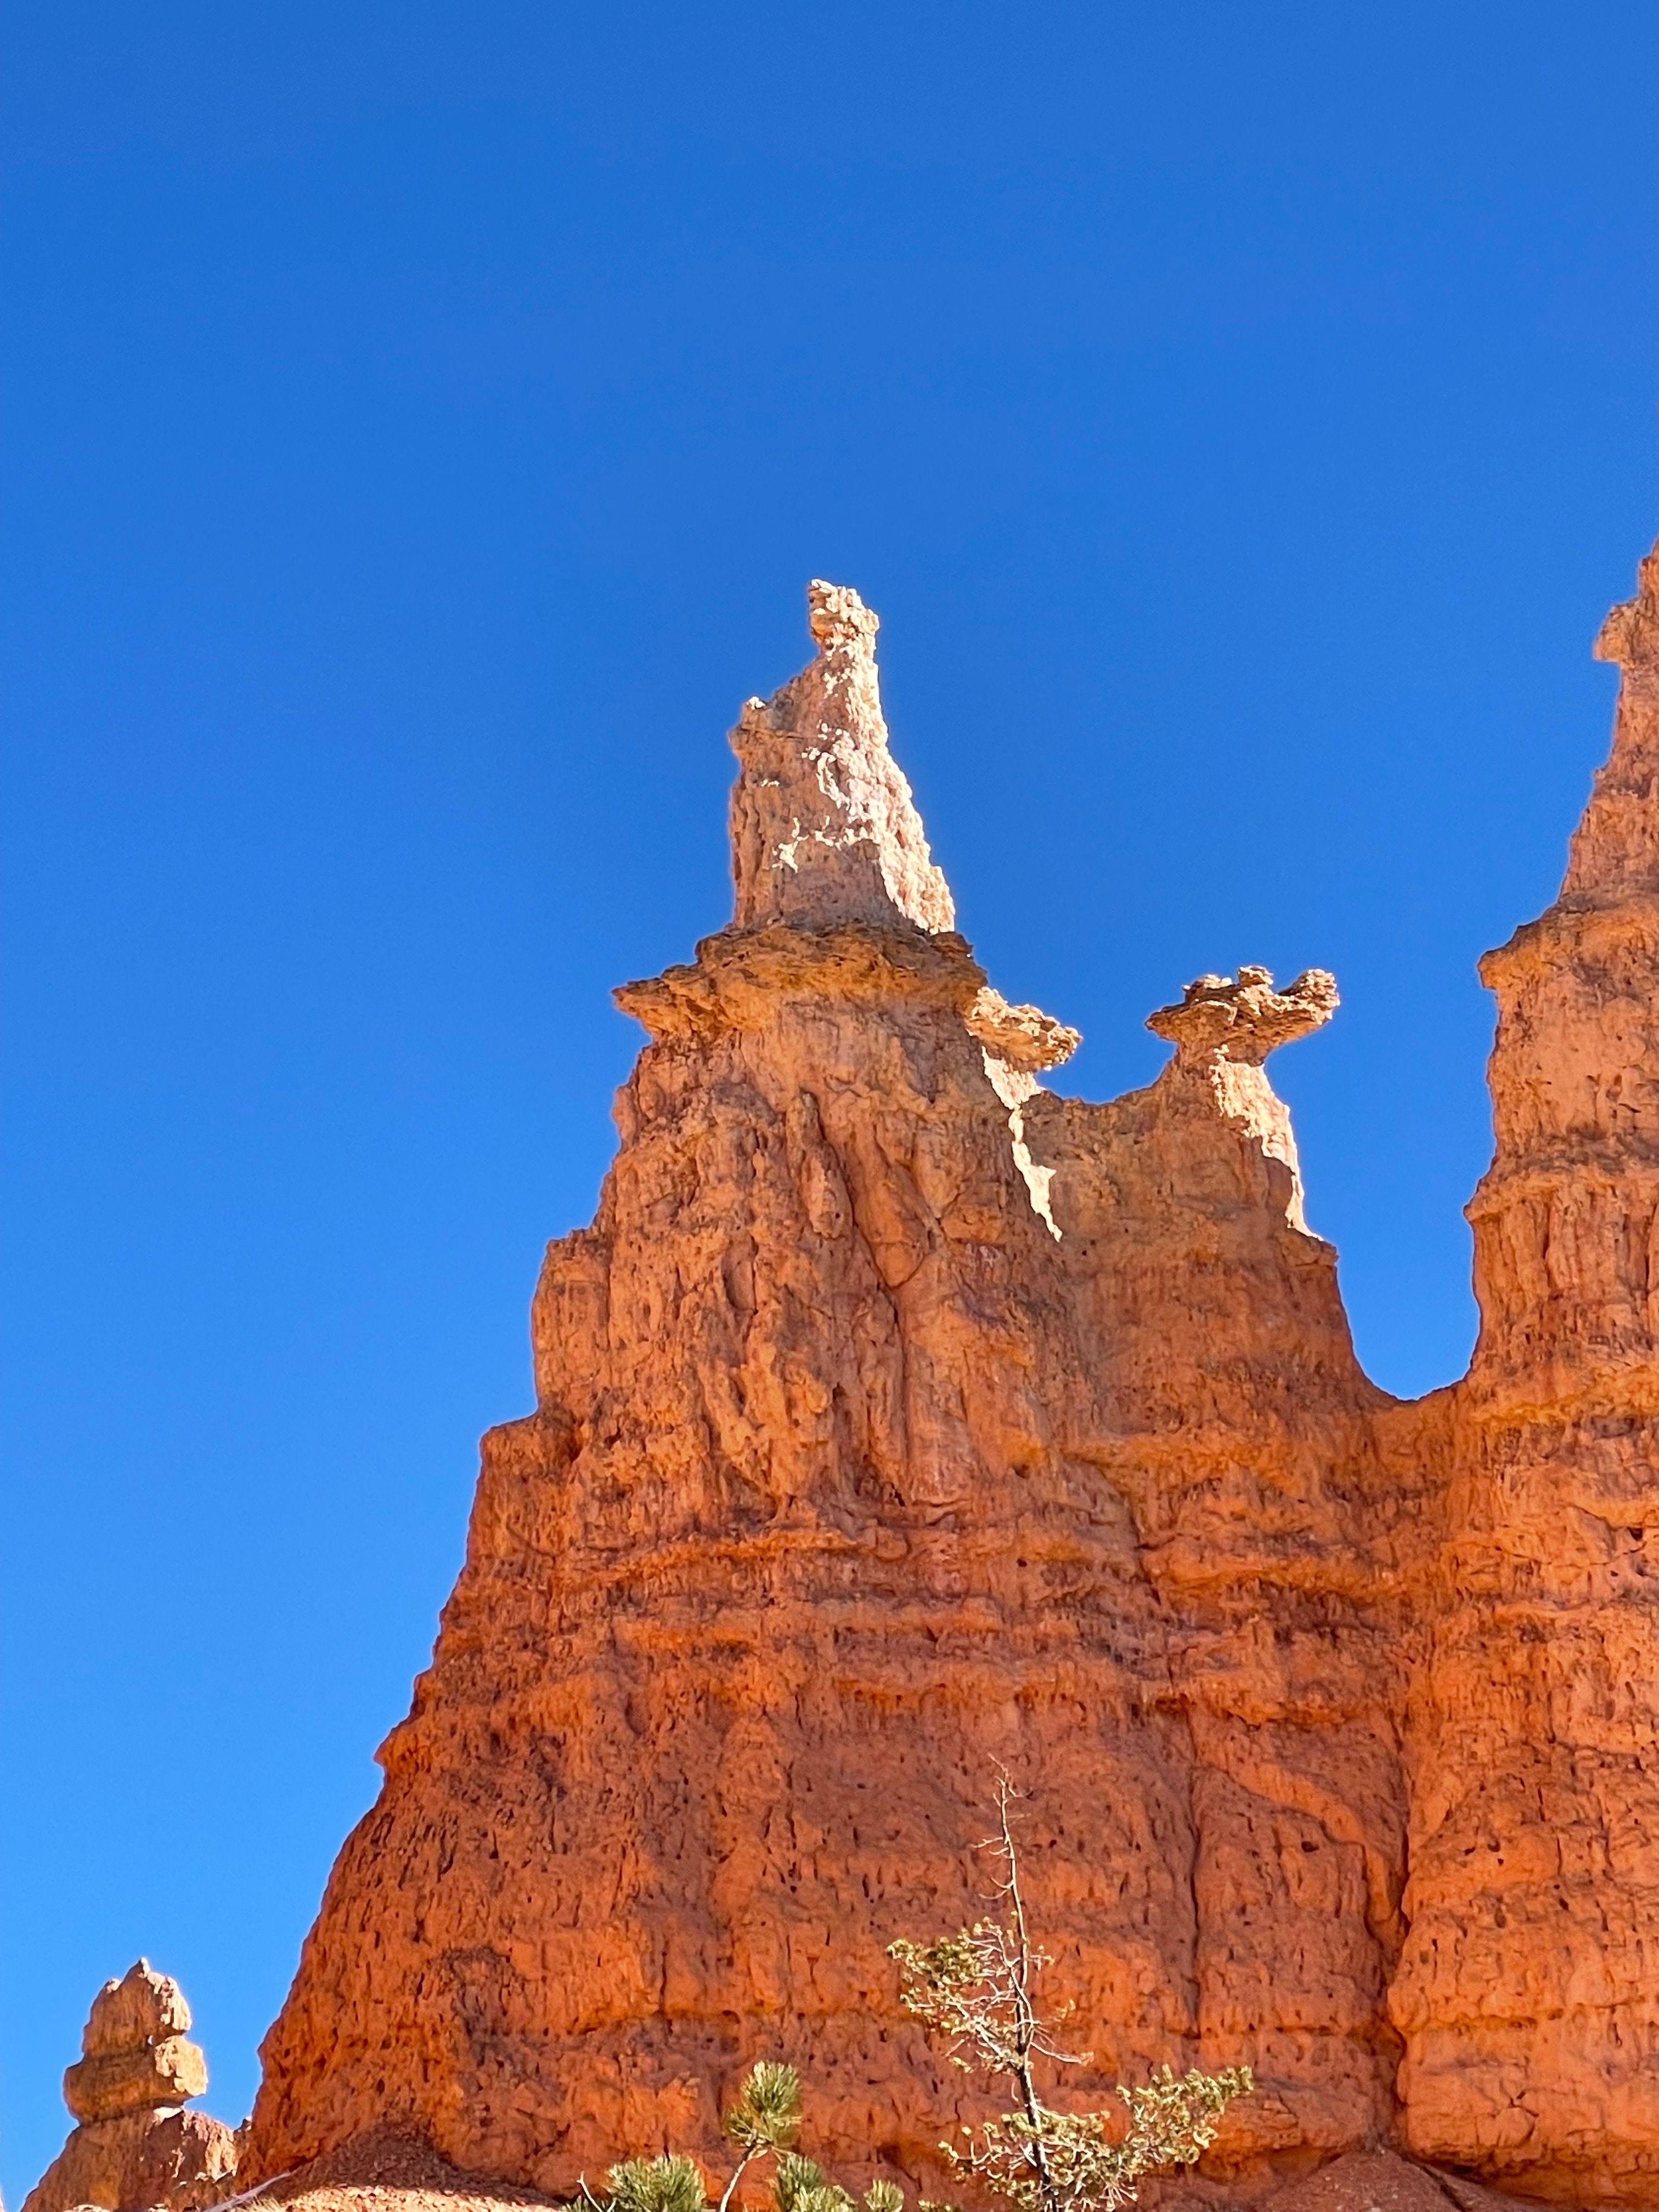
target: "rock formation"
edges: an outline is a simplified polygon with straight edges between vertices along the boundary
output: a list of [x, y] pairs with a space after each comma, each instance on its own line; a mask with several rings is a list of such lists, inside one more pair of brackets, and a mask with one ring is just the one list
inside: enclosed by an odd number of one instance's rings
[[197, 2212], [228, 2195], [236, 2163], [235, 2135], [216, 2118], [180, 2108], [207, 2089], [207, 2069], [200, 2047], [185, 2038], [191, 2017], [179, 1985], [139, 1960], [122, 1979], [107, 1982], [94, 1999], [83, 2034], [82, 2057], [64, 2075], [64, 2100], [77, 2124], [62, 2152], [24, 2203], [23, 2212], [66, 2212], [74, 2206], [98, 2206], [108, 2212], [143, 2212], [143, 2208], [167, 2207], [170, 2212]]
[[1623, 670], [1613, 748], [1574, 841], [1561, 898], [1481, 964], [1500, 1009], [1491, 1068], [1497, 1154], [1470, 1206], [1482, 1328], [1469, 1376], [1448, 1396], [1442, 1540], [1426, 1590], [1427, 1638], [1406, 1708], [1410, 1816], [1409, 1938], [1389, 2007], [1407, 2044], [1401, 2084], [1406, 2142], [1426, 2156], [1456, 2159], [1554, 2197], [1659, 2201], [1659, 550], [1643, 564], [1639, 596], [1610, 617], [1597, 648]]
[[551, 1245], [532, 1308], [537, 1411], [488, 1435], [465, 1564], [410, 1715], [383, 1747], [384, 1790], [343, 1850], [265, 2057], [246, 2173], [258, 2178], [391, 2128], [465, 2168], [557, 2191], [626, 2149], [714, 2148], [719, 2099], [756, 2055], [793, 2058], [809, 2079], [814, 2148], [850, 2175], [884, 2166], [928, 2180], [939, 2134], [977, 2106], [899, 2007], [885, 1943], [973, 1917], [983, 1893], [975, 1856], [998, 1763], [1030, 1792], [1030, 1887], [1098, 2082], [1155, 2063], [1253, 2063], [1261, 2087], [1233, 2112], [1213, 2172], [1247, 2194], [1339, 2154], [1393, 2143], [1547, 2196], [1658, 2204], [1659, 1578], [1659, 556], [1603, 637], [1625, 673], [1618, 731], [1557, 906], [1494, 956], [1496, 1158], [1473, 1207], [1483, 1334], [1468, 1380], [1414, 1407], [1389, 1401], [1357, 1367], [1328, 1245], [1308, 1229], [1291, 1125], [1263, 1063], [1335, 1008], [1330, 977], [1203, 976], [1150, 1024], [1176, 1048], [1154, 1084], [1103, 1106], [1042, 1089], [1076, 1032], [991, 990], [963, 939], [880, 716], [872, 616], [850, 591], [812, 586], [813, 664], [734, 731], [736, 919], [683, 964], [617, 994], [650, 1038], [617, 1105], [620, 1146], [593, 1224]]

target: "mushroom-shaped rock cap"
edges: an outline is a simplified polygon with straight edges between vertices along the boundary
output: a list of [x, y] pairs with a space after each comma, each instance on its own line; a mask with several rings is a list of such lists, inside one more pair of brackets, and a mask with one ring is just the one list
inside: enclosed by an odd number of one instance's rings
[[970, 1033], [990, 1052], [1021, 1073], [1034, 1073], [1064, 1063], [1081, 1043], [1081, 1033], [1029, 1004], [1012, 1005], [993, 988], [985, 986], [978, 993], [963, 1016]]
[[1259, 1066], [1271, 1052], [1328, 1023], [1340, 1002], [1334, 977], [1326, 970], [1307, 970], [1280, 992], [1274, 988], [1271, 972], [1262, 966], [1243, 966], [1236, 978], [1206, 974], [1188, 985], [1180, 1003], [1157, 1010], [1147, 1018], [1146, 1028], [1176, 1044], [1177, 1061], [1215, 1056]]

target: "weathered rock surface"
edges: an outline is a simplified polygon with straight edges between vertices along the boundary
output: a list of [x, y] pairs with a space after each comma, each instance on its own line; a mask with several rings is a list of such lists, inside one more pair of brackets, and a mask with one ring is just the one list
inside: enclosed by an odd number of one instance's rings
[[900, 916], [930, 932], [949, 931], [954, 923], [954, 904], [942, 874], [933, 862], [908, 785], [890, 756], [872, 652], [878, 619], [851, 591], [816, 580], [809, 588], [810, 629], [820, 651], [808, 668], [768, 702], [750, 699], [731, 738], [744, 771], [734, 791], [731, 820], [738, 927], [800, 919], [813, 926], [860, 921], [883, 927]]
[[106, 2208], [106, 2212], [143, 2212], [143, 2208], [166, 2207], [169, 2212], [198, 2212], [222, 2201], [235, 2189], [236, 2142], [233, 2130], [204, 2112], [175, 2109], [138, 2112], [76, 2128], [60, 2154], [24, 2203], [24, 2212], [64, 2212], [79, 2204]]
[[180, 2104], [204, 2093], [207, 2084], [205, 2063], [198, 2046], [179, 2035], [132, 2050], [87, 2057], [69, 2069], [64, 2082], [65, 2100], [75, 2117], [83, 2122], [99, 2121], [158, 2107]]
[[139, 1960], [122, 1979], [106, 1982], [94, 2002], [82, 2038], [83, 2056], [64, 2075], [64, 2099], [78, 2124], [59, 2156], [26, 2200], [22, 2212], [64, 2212], [79, 2204], [103, 2207], [106, 2212], [140, 2212], [140, 2208], [167, 2207], [170, 2212], [195, 2212], [228, 2195], [237, 2161], [234, 2132], [208, 2115], [179, 2109], [207, 2087], [207, 2068], [200, 2048], [185, 2039], [191, 2016], [179, 1985]]
[[[1156, 1083], [1103, 1106], [1042, 1090], [1076, 1032], [991, 990], [963, 939], [882, 723], [870, 614], [848, 591], [811, 587], [815, 662], [734, 732], [736, 919], [685, 963], [617, 994], [650, 1036], [616, 1109], [621, 1143], [594, 1223], [550, 1246], [532, 1313], [538, 1411], [487, 1436], [465, 1565], [410, 1715], [383, 1747], [383, 1793], [344, 1848], [265, 2059], [245, 2177], [258, 2178], [390, 2128], [465, 2169], [557, 2191], [627, 2148], [714, 2148], [719, 2100], [756, 2055], [789, 2057], [810, 2080], [814, 2149], [849, 2177], [882, 2165], [931, 2181], [939, 2136], [981, 2108], [900, 2009], [885, 1943], [972, 1918], [983, 1896], [975, 1856], [997, 1761], [1030, 1794], [1030, 1888], [1097, 2083], [1157, 2062], [1254, 2064], [1259, 2081], [1209, 2162], [1210, 2184], [1255, 2194], [1334, 2156], [1394, 2144], [1547, 2196], [1659, 2204], [1659, 668], [1651, 561], [1640, 598], [1603, 635], [1626, 671], [1618, 732], [1557, 906], [1486, 963], [1499, 1002], [1494, 1164], [1472, 1208], [1484, 1329], [1468, 1382], [1413, 1407], [1387, 1400], [1356, 1365], [1329, 1247], [1307, 1228], [1293, 1133], [1263, 1063], [1334, 1010], [1331, 978], [1203, 977], [1151, 1022], [1176, 1048]], [[1307, 2212], [1376, 2199], [1405, 2211], [1419, 2167], [1334, 2167]]]
[[1561, 898], [1481, 964], [1500, 1009], [1491, 1068], [1497, 1154], [1470, 1206], [1482, 1325], [1471, 1373], [1450, 1397], [1441, 1540], [1423, 1605], [1429, 1626], [1405, 1711], [1410, 1813], [1409, 1936], [1389, 2005], [1407, 2046], [1401, 2077], [1405, 2141], [1423, 2155], [1468, 2163], [1559, 2198], [1659, 2203], [1659, 611], [1658, 552], [1643, 564], [1639, 597], [1610, 617], [1598, 647], [1624, 672], [1613, 750], [1575, 840]]
[[[189, 2007], [177, 1981], [152, 1969], [142, 1958], [119, 1979], [108, 1980], [94, 1999], [82, 2035], [83, 2059], [101, 2059], [144, 2049], [186, 2034], [192, 2023]], [[72, 2095], [69, 2097], [71, 2111], [76, 2110]]]

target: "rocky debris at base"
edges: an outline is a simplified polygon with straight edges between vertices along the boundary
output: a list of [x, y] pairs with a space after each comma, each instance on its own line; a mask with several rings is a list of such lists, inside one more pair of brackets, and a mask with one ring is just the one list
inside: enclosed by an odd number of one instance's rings
[[1514, 2212], [1524, 2203], [1466, 2178], [1410, 2160], [1387, 2150], [1352, 2151], [1309, 2175], [1283, 2185], [1262, 2202], [1261, 2212]]
[[[357, 2138], [234, 2202], [240, 2212], [503, 2212], [503, 2208], [563, 2207], [565, 2200], [463, 2172], [447, 2163], [422, 2139], [382, 2130]], [[1415, 2162], [1386, 2150], [1351, 2151], [1310, 2174], [1281, 2184], [1262, 2197], [1177, 2176], [1142, 2185], [1143, 2212], [1224, 2212], [1248, 2202], [1253, 2212], [1527, 2212], [1529, 2201], [1506, 2195], [1461, 2175]], [[746, 2212], [769, 2212], [771, 2192], [763, 2172], [738, 2200]]]

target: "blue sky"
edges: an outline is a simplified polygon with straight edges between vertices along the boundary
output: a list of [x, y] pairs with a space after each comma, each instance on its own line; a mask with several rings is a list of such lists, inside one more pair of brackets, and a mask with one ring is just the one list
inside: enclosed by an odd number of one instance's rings
[[889, 716], [963, 921], [998, 984], [1085, 1030], [1064, 1085], [1100, 1097], [1148, 1079], [1164, 1056], [1141, 1021], [1200, 969], [1334, 968], [1346, 1004], [1332, 1028], [1275, 1061], [1368, 1367], [1401, 1394], [1456, 1375], [1473, 1340], [1463, 1203], [1486, 1159], [1489, 1012], [1473, 962], [1551, 899], [1613, 701], [1589, 641], [1659, 526], [1659, 14], [1650, 5], [1429, 4], [744, 5], [99, 5], [11, 2], [3, 88], [6, 1037], [3, 2186], [14, 2202], [62, 2139], [57, 2085], [96, 1984], [143, 1951], [184, 1978], [215, 2075], [209, 2107], [237, 2119], [339, 1838], [374, 1794], [373, 1747], [401, 1712], [460, 1553], [478, 1431], [527, 1407], [526, 1305], [543, 1240], [587, 1218], [612, 1142], [607, 1106], [639, 1040], [607, 995], [726, 920], [726, 726], [805, 659], [805, 579], [851, 581], [880, 610]]

